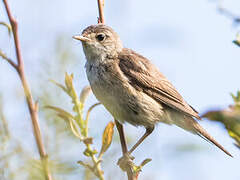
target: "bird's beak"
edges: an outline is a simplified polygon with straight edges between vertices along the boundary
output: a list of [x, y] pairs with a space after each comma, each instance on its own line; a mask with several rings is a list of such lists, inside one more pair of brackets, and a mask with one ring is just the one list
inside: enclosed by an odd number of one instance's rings
[[88, 42], [92, 40], [88, 38], [80, 35], [76, 35], [72, 37], [75, 38], [73, 39], [79, 40], [83, 42]]

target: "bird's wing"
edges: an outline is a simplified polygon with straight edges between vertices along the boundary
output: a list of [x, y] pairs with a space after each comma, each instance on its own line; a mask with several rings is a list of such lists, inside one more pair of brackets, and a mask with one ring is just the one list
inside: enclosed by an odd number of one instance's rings
[[132, 86], [140, 91], [142, 91], [147, 94], [153, 98], [157, 101], [162, 103], [168, 106], [189, 116], [192, 116], [196, 118], [200, 119], [198, 112], [186, 103], [181, 96], [177, 91], [173, 85], [167, 80], [149, 60], [129, 49], [125, 49], [118, 55], [119, 63], [119, 67], [123, 74], [128, 78], [129, 82]]

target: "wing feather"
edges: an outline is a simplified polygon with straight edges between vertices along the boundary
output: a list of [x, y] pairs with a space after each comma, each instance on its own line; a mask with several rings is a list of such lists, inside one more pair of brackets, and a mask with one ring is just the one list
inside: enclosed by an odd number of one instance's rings
[[162, 103], [168, 106], [189, 116], [192, 116], [200, 119], [199, 115], [198, 115], [197, 111], [187, 104], [182, 97], [177, 91], [173, 85], [163, 76], [153, 64], [151, 64], [149, 60], [129, 49], [124, 49], [119, 55], [118, 60], [119, 58], [119, 68], [128, 79], [132, 86], [139, 90], [144, 92], [153, 98], [157, 101]]

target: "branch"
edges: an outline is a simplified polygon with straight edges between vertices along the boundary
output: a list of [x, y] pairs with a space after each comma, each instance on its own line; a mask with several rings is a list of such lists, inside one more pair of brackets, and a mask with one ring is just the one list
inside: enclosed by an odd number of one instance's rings
[[7, 54], [6, 56], [0, 49], [0, 56], [5, 60], [13, 67], [14, 67], [16, 71], [18, 71], [18, 67], [16, 63], [14, 62], [13, 61], [13, 60], [8, 57], [7, 58]]
[[103, 9], [104, 5], [104, 0], [98, 0], [98, 6], [99, 14], [98, 23], [100, 23], [104, 24], [105, 22], [104, 17], [104, 13]]
[[43, 168], [45, 173], [45, 179], [48, 180], [52, 180], [52, 177], [48, 167], [48, 157], [45, 151], [38, 121], [38, 106], [36, 101], [36, 104], [33, 100], [32, 94], [25, 76], [24, 69], [24, 63], [22, 58], [19, 39], [18, 32], [18, 24], [15, 18], [12, 16], [7, 0], [3, 0], [3, 1], [7, 14], [9, 20], [12, 28], [12, 31], [14, 38], [15, 49], [16, 53], [17, 59], [18, 64], [13, 63], [13, 61], [8, 58], [3, 58], [6, 60], [16, 69], [18, 73], [22, 83], [22, 85], [24, 89], [25, 96], [30, 114], [32, 122], [34, 134], [38, 149], [42, 163]]

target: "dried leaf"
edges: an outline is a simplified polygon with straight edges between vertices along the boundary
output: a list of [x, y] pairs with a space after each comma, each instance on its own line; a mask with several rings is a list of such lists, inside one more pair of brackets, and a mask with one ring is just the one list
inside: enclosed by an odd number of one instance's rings
[[102, 140], [102, 145], [101, 150], [99, 156], [100, 158], [104, 152], [105, 153], [111, 144], [114, 131], [114, 122], [109, 122], [105, 129], [103, 133]]
[[86, 137], [88, 138], [84, 138], [83, 141], [85, 144], [93, 144], [93, 138], [91, 137]]

